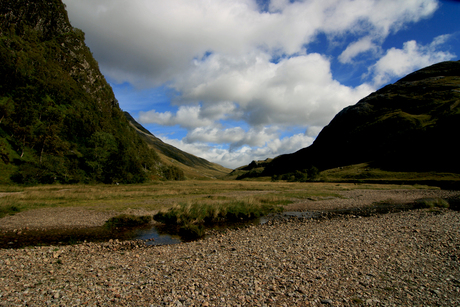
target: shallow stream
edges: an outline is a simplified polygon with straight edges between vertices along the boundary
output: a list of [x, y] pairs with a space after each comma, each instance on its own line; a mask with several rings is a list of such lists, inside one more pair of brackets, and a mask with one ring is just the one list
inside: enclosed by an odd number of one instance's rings
[[[34, 230], [24, 229], [12, 231], [0, 231], [0, 248], [20, 248], [29, 246], [48, 245], [60, 245], [75, 244], [85, 242], [103, 242], [118, 239], [119, 241], [130, 240], [140, 240], [144, 241], [146, 245], [157, 245], [174, 244], [190, 241], [176, 234], [177, 230], [166, 227], [158, 227], [149, 225], [147, 226], [131, 227], [111, 229], [104, 227], [70, 228], [65, 228]], [[226, 223], [220, 225], [216, 225], [212, 228], [219, 231], [228, 228], [244, 227], [250, 225], [259, 225], [275, 219], [285, 219], [294, 217], [301, 218], [311, 218], [317, 215], [313, 212], [284, 212], [281, 214], [271, 215], [243, 222], [230, 224]]]

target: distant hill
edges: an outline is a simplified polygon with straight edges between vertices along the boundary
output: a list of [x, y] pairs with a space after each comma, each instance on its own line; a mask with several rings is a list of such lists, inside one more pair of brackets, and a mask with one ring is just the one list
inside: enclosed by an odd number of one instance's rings
[[363, 163], [367, 165], [389, 171], [432, 172], [460, 172], [460, 160], [458, 154], [458, 139], [460, 135], [460, 61], [450, 61], [436, 64], [412, 73], [393, 84], [385, 86], [357, 103], [342, 110], [333, 119], [320, 133], [312, 145], [294, 153], [279, 156], [254, 175], [271, 176], [312, 169], [323, 170]]
[[64, 183], [92, 182], [115, 183], [133, 183], [142, 182], [152, 177], [162, 176], [163, 169], [159, 168], [160, 158], [137, 134], [129, 124], [119, 106], [112, 90], [101, 73], [97, 64], [85, 42], [84, 33], [70, 24], [64, 4], [59, 0], [2, 0], [0, 6], [0, 183], [14, 183], [30, 184], [59, 182]]
[[205, 178], [219, 178], [231, 172], [231, 170], [219, 165], [185, 152], [173, 146], [163, 142], [152, 134], [134, 119], [128, 112], [123, 112], [130, 123], [136, 130], [143, 140], [153, 148], [159, 155], [163, 163], [176, 166], [184, 172], [187, 178], [194, 178], [198, 179]]

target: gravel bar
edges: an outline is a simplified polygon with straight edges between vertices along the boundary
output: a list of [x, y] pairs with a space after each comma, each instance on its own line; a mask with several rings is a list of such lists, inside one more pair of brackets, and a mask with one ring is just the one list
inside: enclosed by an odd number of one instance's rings
[[194, 242], [160, 246], [147, 246], [140, 241], [93, 243], [55, 247], [51, 246], [0, 250], [0, 306], [311, 306], [460, 306], [460, 212], [444, 209], [424, 209], [366, 217], [348, 216], [319, 220], [295, 219], [213, 233], [205, 239]]

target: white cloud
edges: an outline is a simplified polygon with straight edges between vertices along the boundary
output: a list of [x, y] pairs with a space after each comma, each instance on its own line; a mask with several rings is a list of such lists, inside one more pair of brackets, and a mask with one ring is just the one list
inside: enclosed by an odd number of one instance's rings
[[173, 126], [178, 125], [187, 129], [194, 129], [200, 127], [212, 126], [217, 121], [225, 118], [235, 110], [235, 105], [232, 103], [226, 102], [222, 102], [203, 108], [199, 105], [192, 105], [180, 106], [175, 115], [169, 111], [163, 112], [163, 113], [152, 110], [145, 112], [143, 111], [139, 112], [139, 122], [143, 124], [156, 124], [168, 126]]
[[178, 103], [200, 102], [206, 107], [222, 101], [233, 101], [237, 108], [230, 110], [233, 118], [246, 121], [250, 126], [285, 125], [292, 125], [303, 126], [312, 125], [323, 126], [327, 124], [334, 114], [346, 106], [355, 103], [374, 89], [368, 86], [363, 86], [356, 88], [347, 87], [334, 80], [331, 73], [329, 60], [318, 54], [305, 54], [283, 60], [276, 64], [269, 61], [269, 56], [262, 52], [236, 58], [219, 55], [211, 55], [204, 61], [197, 61], [194, 68], [176, 79], [175, 90], [181, 92]]
[[307, 136], [316, 138], [321, 131], [323, 127], [317, 126], [312, 126], [308, 127], [305, 133]]
[[414, 0], [410, 1], [390, 0], [383, 1], [371, 0], [338, 0], [286, 1], [272, 1], [270, 5], [271, 12], [260, 12], [255, 0], [194, 0], [132, 0], [128, 2], [121, 0], [65, 0], [72, 24], [83, 29], [86, 33], [87, 41], [105, 73], [112, 79], [121, 82], [126, 81], [139, 86], [156, 86], [170, 81], [189, 68], [193, 59], [200, 58], [208, 51], [232, 57], [241, 56], [258, 49], [265, 50], [272, 54], [278, 52], [292, 55], [302, 51], [305, 45], [314, 40], [317, 33], [323, 32], [330, 36], [341, 36], [347, 33], [372, 33], [384, 38], [391, 31], [396, 31], [408, 22], [415, 22], [432, 14], [437, 9], [437, 2], [433, 0]]
[[297, 134], [292, 136], [280, 139], [276, 138], [267, 142], [266, 146], [260, 147], [243, 146], [235, 150], [231, 150], [218, 146], [210, 146], [209, 144], [201, 142], [187, 143], [182, 140], [171, 139], [164, 137], [160, 137], [163, 141], [187, 152], [232, 169], [248, 164], [253, 160], [264, 160], [269, 157], [273, 158], [282, 154], [291, 153], [312, 144], [314, 138], [301, 134]]
[[[233, 59], [213, 54], [204, 61], [196, 61], [197, 68], [189, 71], [176, 81], [176, 90], [182, 93], [177, 102], [185, 105], [180, 107], [176, 114], [169, 112], [159, 113], [154, 110], [140, 113], [139, 120], [143, 124], [152, 123], [164, 125], [179, 125], [190, 130], [182, 142], [189, 144], [197, 142], [202, 143], [229, 144], [230, 151], [234, 151], [247, 145], [251, 147], [262, 147], [275, 144], [283, 127], [296, 126], [301, 127], [314, 126], [308, 129], [308, 139], [319, 132], [320, 128], [328, 123], [335, 114], [348, 105], [353, 104], [374, 90], [369, 85], [363, 85], [354, 89], [342, 85], [332, 78], [329, 61], [319, 54], [311, 54], [285, 59], [276, 64], [270, 62], [267, 54], [259, 53]], [[251, 127], [247, 132], [239, 127], [223, 128], [220, 123], [223, 118], [246, 122]], [[200, 105], [192, 107], [188, 105], [200, 101]]]
[[439, 47], [449, 39], [449, 35], [444, 35], [435, 38], [431, 44], [424, 46], [412, 40], [404, 43], [402, 49], [392, 48], [386, 52], [386, 53], [375, 65], [370, 68], [370, 71], [373, 75], [374, 85], [379, 86], [386, 83], [393, 78], [397, 77], [401, 77], [413, 71], [430, 65], [438, 62], [450, 60], [456, 57], [455, 55], [444, 51], [439, 50]]
[[370, 37], [365, 37], [355, 42], [350, 44], [341, 54], [338, 59], [342, 63], [351, 63], [353, 58], [362, 53], [370, 51], [374, 53], [376, 53], [379, 49], [379, 48], [376, 44], [372, 42], [372, 38]]
[[235, 127], [227, 129], [220, 129], [212, 127], [202, 127], [191, 130], [188, 134], [183, 141], [190, 144], [192, 143], [199, 142], [219, 144], [236, 143], [243, 139], [245, 135], [245, 131], [240, 127]]

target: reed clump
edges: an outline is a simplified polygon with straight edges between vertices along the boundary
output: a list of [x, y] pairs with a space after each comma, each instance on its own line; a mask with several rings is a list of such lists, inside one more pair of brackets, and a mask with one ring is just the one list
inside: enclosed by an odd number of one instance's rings
[[281, 212], [283, 209], [281, 205], [267, 203], [262, 200], [249, 199], [245, 201], [243, 200], [224, 203], [183, 203], [172, 207], [165, 211], [161, 211], [153, 216], [154, 220], [161, 222], [167, 225], [178, 227], [180, 232], [191, 232], [190, 236], [200, 237], [204, 235], [205, 228], [213, 225], [225, 223], [233, 223], [251, 220], [275, 212]]

